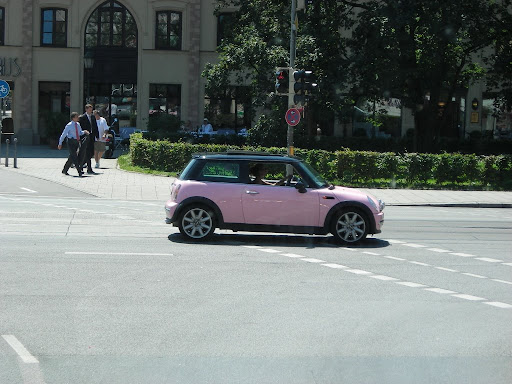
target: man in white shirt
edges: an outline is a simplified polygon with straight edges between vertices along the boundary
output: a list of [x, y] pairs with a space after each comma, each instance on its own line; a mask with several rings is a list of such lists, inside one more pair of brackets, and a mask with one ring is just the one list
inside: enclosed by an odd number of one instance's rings
[[207, 118], [204, 118], [203, 123], [200, 128], [200, 133], [204, 133], [208, 134], [212, 132], [213, 132], [213, 128], [211, 124], [209, 123]]
[[66, 139], [70, 155], [67, 160], [62, 171], [63, 175], [68, 175], [68, 171], [72, 163], [74, 164], [80, 177], [82, 177], [83, 172], [82, 169], [82, 165], [83, 161], [79, 161], [78, 155], [77, 153], [79, 149], [80, 136], [84, 134], [89, 135], [89, 132], [86, 130], [82, 130], [79, 121], [79, 114], [76, 112], [72, 112], [70, 118], [71, 116], [71, 121], [66, 125], [59, 139], [58, 150], [62, 149], [62, 145], [65, 138]]
[[109, 130], [108, 124], [104, 118], [100, 116], [99, 110], [94, 110], [93, 113], [95, 120], [96, 118], [96, 123], [98, 130], [98, 136], [95, 140], [94, 147], [94, 156], [96, 163], [95, 168], [100, 168], [100, 160], [104, 152], [105, 152], [107, 137]]

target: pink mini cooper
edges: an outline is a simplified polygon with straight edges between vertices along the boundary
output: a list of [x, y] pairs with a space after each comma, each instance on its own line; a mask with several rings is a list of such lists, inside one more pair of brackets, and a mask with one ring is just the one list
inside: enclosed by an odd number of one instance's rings
[[299, 158], [248, 152], [230, 152], [223, 154], [196, 154], [172, 185], [170, 198], [165, 205], [167, 223], [178, 227], [182, 235], [191, 240], [204, 240], [211, 236], [216, 228], [238, 231], [277, 232], [326, 235], [331, 232], [339, 242], [355, 244], [365, 239], [367, 235], [380, 233], [384, 218], [383, 209], [385, 204], [371, 196], [354, 189], [329, 185], [318, 172]]

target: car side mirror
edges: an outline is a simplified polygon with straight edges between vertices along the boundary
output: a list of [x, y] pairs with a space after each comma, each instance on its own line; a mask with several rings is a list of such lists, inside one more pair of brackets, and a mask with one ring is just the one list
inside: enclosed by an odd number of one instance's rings
[[307, 191], [306, 187], [303, 182], [300, 181], [295, 184], [295, 187], [299, 193], [306, 193]]

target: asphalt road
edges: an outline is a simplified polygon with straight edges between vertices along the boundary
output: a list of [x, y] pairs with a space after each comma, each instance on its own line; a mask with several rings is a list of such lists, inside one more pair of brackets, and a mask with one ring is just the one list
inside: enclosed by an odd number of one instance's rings
[[[387, 207], [383, 233], [354, 248], [339, 247], [328, 237], [219, 232], [206, 245], [185, 242], [174, 227], [163, 224], [163, 202], [143, 202], [97, 199], [85, 195], [72, 198], [62, 186], [52, 185], [43, 194], [17, 190], [20, 178], [0, 185], [0, 383], [431, 383], [512, 383], [512, 209]], [[37, 191], [36, 184], [24, 187]]]

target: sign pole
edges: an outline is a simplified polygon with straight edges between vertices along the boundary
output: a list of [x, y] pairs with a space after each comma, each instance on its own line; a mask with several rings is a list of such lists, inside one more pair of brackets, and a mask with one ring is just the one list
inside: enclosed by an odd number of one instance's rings
[[[289, 79], [288, 102], [288, 110], [293, 106], [293, 95], [294, 91], [293, 87], [294, 83], [293, 78], [293, 73], [295, 64], [296, 46], [296, 31], [297, 27], [296, 22], [296, 0], [291, 0], [291, 22], [290, 45], [290, 58]], [[287, 153], [290, 157], [294, 155], [293, 126], [288, 124], [287, 135]]]
[[[1, 118], [0, 116], [0, 120], [3, 124], [3, 116], [7, 113], [5, 113], [5, 102], [4, 98], [8, 95], [10, 91], [10, 87], [8, 83], [4, 80], [0, 80], [0, 99], [2, 99], [2, 108], [3, 112]], [[0, 158], [1, 156], [1, 141], [3, 129], [3, 125], [2, 123], [2, 127], [0, 129]], [[7, 155], [8, 153], [8, 144], [9, 140], [6, 140], [7, 146]], [[8, 163], [8, 161], [7, 156], [6, 158], [6, 167]]]

